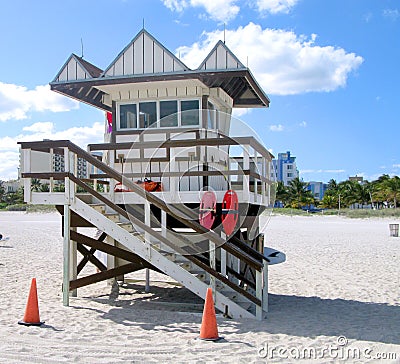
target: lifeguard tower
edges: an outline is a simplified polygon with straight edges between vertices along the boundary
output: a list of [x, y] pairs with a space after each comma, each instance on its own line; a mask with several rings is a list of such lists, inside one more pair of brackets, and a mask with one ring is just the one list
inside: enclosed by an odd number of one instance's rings
[[[263, 318], [268, 308], [268, 267], [280, 253], [264, 255], [263, 235], [260, 231], [260, 216], [265, 209], [273, 205], [270, 165], [272, 156], [256, 138], [244, 135], [237, 137], [230, 136], [233, 108], [269, 107], [269, 100], [252, 74], [220, 40], [196, 70], [190, 69], [143, 28], [104, 71], [73, 53], [50, 84], [53, 91], [103, 110], [107, 116], [105, 139], [103, 144], [89, 144], [86, 151], [67, 140], [55, 141], [21, 142], [25, 201], [34, 204], [54, 204], [62, 215], [64, 247], [63, 303], [68, 306], [70, 296], [76, 295], [77, 289], [93, 283], [118, 277], [143, 269], [151, 269], [167, 274], [203, 299], [208, 287], [213, 287], [215, 307], [230, 317]], [[48, 189], [44, 192], [32, 192], [31, 178], [47, 181]], [[82, 277], [80, 273], [88, 261], [98, 267], [98, 273]], [[83, 233], [85, 227], [95, 227], [101, 233], [95, 238]], [[107, 253], [107, 265], [96, 257], [95, 251]], [[53, 163], [56, 157], [63, 162], [63, 168], [57, 171]], [[79, 263], [77, 251], [84, 257]], [[87, 175], [82, 176], [82, 164]]]

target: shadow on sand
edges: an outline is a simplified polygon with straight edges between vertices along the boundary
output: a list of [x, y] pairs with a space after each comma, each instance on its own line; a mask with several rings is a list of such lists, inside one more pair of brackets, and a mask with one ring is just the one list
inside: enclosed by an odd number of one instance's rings
[[[344, 336], [350, 339], [400, 345], [399, 329], [400, 315], [400, 306], [393, 306], [386, 304], [361, 302], [341, 299], [323, 299], [316, 297], [310, 297], [279, 295], [270, 294], [270, 309], [267, 319], [262, 321], [252, 320], [230, 320], [218, 315], [218, 324], [220, 328], [228, 327], [237, 333], [254, 332], [263, 332], [313, 338], [319, 336]], [[110, 295], [89, 298], [95, 302], [111, 306], [108, 310], [98, 312], [102, 318], [127, 326], [138, 327], [148, 330], [177, 331], [193, 333], [193, 323], [201, 324], [201, 316], [203, 301], [185, 288], [173, 286], [169, 287], [163, 287], [151, 286], [151, 292], [146, 295], [135, 298], [135, 291], [142, 294], [144, 290], [143, 285], [126, 284], [115, 291], [115, 286]], [[185, 312], [185, 314], [176, 314], [176, 311]], [[79, 310], [85, 307], [74, 307]], [[145, 316], [142, 310], [146, 310]]]

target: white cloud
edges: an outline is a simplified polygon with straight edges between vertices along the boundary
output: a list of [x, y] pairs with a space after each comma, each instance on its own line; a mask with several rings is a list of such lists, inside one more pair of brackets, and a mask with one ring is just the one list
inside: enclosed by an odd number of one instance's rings
[[400, 168], [400, 164], [393, 164], [392, 167], [398, 169], [396, 168]]
[[[264, 28], [251, 22], [246, 26], [241, 26], [234, 30], [226, 30], [226, 44], [240, 60], [246, 64], [247, 56], [249, 60], [249, 67], [265, 91], [269, 94], [288, 95], [299, 94], [307, 92], [323, 92], [332, 91], [345, 86], [350, 73], [358, 68], [363, 63], [363, 58], [353, 53], [347, 53], [344, 49], [331, 46], [322, 47], [315, 45], [316, 35], [311, 35], [310, 39], [302, 35], [298, 36], [294, 32], [289, 31]], [[202, 40], [191, 45], [179, 47], [176, 52], [181, 55], [182, 61], [190, 67], [197, 68], [202, 59], [206, 57], [218, 40], [223, 39], [223, 31], [218, 30], [211, 32], [203, 32]]]
[[396, 21], [400, 16], [400, 11], [397, 9], [384, 9], [383, 12], [383, 16], [388, 18], [394, 21]]
[[232, 116], [238, 118], [251, 112], [251, 109], [247, 108], [234, 108], [232, 111]]
[[256, 0], [255, 3], [258, 10], [258, 11], [263, 12], [268, 12], [272, 14], [283, 13], [289, 13], [292, 8], [297, 4], [298, 0]]
[[0, 139], [0, 150], [2, 163], [0, 165], [0, 180], [7, 180], [17, 178], [17, 169], [19, 166], [19, 146], [16, 142], [27, 141], [40, 141], [44, 139], [59, 140], [69, 140], [85, 149], [88, 143], [98, 143], [103, 141], [104, 127], [104, 122], [96, 122], [91, 125], [93, 126], [77, 127], [73, 127], [65, 130], [57, 131], [54, 124], [50, 122], [39, 122], [23, 128], [24, 133], [22, 133], [14, 137], [7, 136]]
[[364, 14], [364, 19], [366, 23], [367, 21], [367, 23], [372, 19], [373, 15], [371, 12], [367, 12], [369, 13]]
[[240, 8], [236, 4], [237, 0], [174, 0], [162, 0], [162, 1], [166, 7], [173, 11], [182, 12], [189, 7], [202, 7], [206, 12], [208, 17], [214, 20], [221, 22], [227, 22], [230, 20], [234, 19], [239, 12]]
[[1, 154], [1, 158], [2, 160], [0, 164], [0, 180], [7, 181], [7, 180], [16, 179], [17, 177], [17, 169], [19, 165], [19, 155], [18, 151], [2, 151]]
[[51, 132], [54, 128], [54, 124], [51, 122], [38, 122], [29, 126], [23, 127], [23, 131], [27, 131], [34, 132], [42, 133]]
[[279, 132], [284, 131], [284, 126], [280, 124], [276, 124], [278, 125], [271, 125], [269, 126], [269, 130], [275, 132]]
[[303, 122], [299, 123], [299, 126], [305, 128], [307, 127], [307, 122], [305, 121], [301, 121]]
[[39, 86], [32, 90], [28, 90], [26, 87], [12, 84], [8, 84], [0, 82], [0, 121], [6, 121], [12, 119], [20, 120], [28, 118], [28, 112], [40, 112], [45, 111], [60, 112], [67, 111], [78, 108], [79, 103], [75, 101], [62, 96], [50, 90], [49, 85]]
[[188, 2], [185, 0], [162, 0], [162, 1], [166, 7], [173, 11], [181, 12], [188, 6]]

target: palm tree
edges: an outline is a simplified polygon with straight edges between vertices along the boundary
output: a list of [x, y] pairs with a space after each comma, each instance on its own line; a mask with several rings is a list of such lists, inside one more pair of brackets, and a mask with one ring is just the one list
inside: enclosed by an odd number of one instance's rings
[[276, 201], [280, 201], [284, 206], [288, 201], [288, 192], [287, 188], [282, 181], [279, 181], [276, 185]]
[[35, 192], [40, 192], [41, 190], [41, 186], [42, 184], [40, 180], [41, 179], [33, 178], [31, 180], [31, 190]]
[[324, 208], [328, 208], [330, 209], [337, 208], [338, 206], [338, 198], [332, 194], [325, 194], [321, 202], [321, 206]]
[[397, 208], [397, 204], [398, 198], [400, 195], [400, 177], [396, 176], [393, 177], [389, 179], [387, 179], [384, 183], [384, 187], [386, 190], [388, 194], [390, 199], [393, 200], [394, 206], [394, 208]]
[[289, 182], [288, 188], [288, 192], [289, 198], [291, 205], [300, 209], [304, 205], [310, 204], [311, 201], [314, 202], [313, 196], [310, 190], [308, 190], [308, 183], [304, 182], [297, 177]]
[[388, 184], [390, 185], [390, 176], [386, 174], [385, 174], [381, 176], [377, 180], [373, 182], [374, 188], [374, 193], [373, 195], [375, 200], [376, 200], [382, 205], [388, 206], [389, 204], [389, 200], [391, 199], [390, 192], [390, 187], [388, 189]]

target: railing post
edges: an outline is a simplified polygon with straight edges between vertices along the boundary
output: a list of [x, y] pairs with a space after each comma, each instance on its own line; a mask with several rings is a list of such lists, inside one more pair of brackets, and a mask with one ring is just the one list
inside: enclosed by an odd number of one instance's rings
[[[65, 176], [64, 182], [65, 204], [69, 204], [68, 205], [71, 203], [71, 199], [70, 180], [68, 176], [66, 178]], [[68, 147], [65, 147], [64, 150], [64, 171], [67, 173], [71, 172], [70, 171], [70, 156]]]
[[[27, 173], [31, 173], [31, 149], [24, 149], [23, 152], [23, 157], [24, 167], [23, 165], [24, 170], [23, 172]], [[24, 181], [24, 201], [28, 203], [31, 202], [32, 195], [31, 190], [31, 178], [25, 178]]]
[[[177, 177], [173, 176], [171, 176], [170, 178], [169, 176], [170, 186], [170, 191], [171, 201], [175, 202], [177, 191], [177, 181], [178, 181]], [[169, 168], [170, 172], [176, 172], [177, 170], [176, 166], [175, 151], [172, 147], [170, 150], [170, 155]]]
[[[64, 220], [63, 233], [64, 237], [63, 244], [63, 306], [69, 306], [69, 292], [71, 273], [71, 249], [70, 230], [71, 212], [70, 214], [71, 194], [71, 188], [70, 181], [69, 177], [65, 177], [64, 182], [65, 195], [64, 208]], [[66, 173], [70, 173], [70, 153], [68, 147], [64, 147], [64, 170]]]
[[[249, 181], [250, 181], [249, 175], [243, 174], [243, 201], [245, 202], [249, 202], [250, 192], [250, 185]], [[249, 146], [244, 144], [243, 149], [243, 170], [245, 171], [250, 169], [249, 147]]]
[[[110, 199], [113, 203], [115, 200], [115, 181], [112, 177], [109, 182], [109, 191]], [[109, 150], [102, 153], [108, 153], [109, 162], [109, 166], [112, 168], [116, 167], [115, 166], [115, 150]]]

